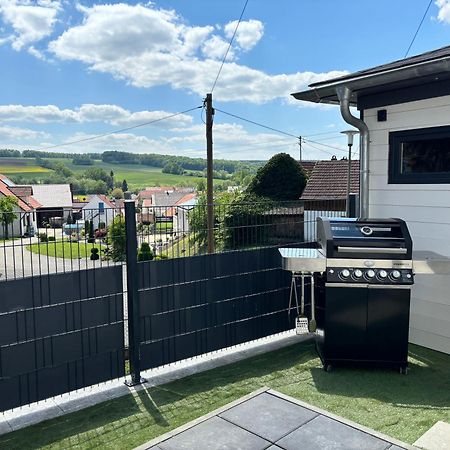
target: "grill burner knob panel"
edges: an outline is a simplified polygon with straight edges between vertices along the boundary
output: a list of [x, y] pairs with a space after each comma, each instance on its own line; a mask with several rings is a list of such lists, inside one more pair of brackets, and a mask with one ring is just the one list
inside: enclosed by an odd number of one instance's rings
[[387, 274], [386, 270], [381, 270], [378, 272], [378, 276], [380, 279], [384, 279], [387, 278], [388, 274]]
[[363, 276], [363, 272], [360, 269], [356, 269], [355, 271], [354, 269], [353, 276], [356, 278], [360, 278]]

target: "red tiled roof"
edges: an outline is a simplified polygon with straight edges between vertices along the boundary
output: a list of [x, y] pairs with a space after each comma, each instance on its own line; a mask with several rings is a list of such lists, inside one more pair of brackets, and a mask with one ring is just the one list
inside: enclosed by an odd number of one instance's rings
[[307, 177], [310, 178], [312, 171], [317, 162], [318, 161], [300, 161], [299, 163], [303, 169]]
[[[326, 161], [318, 161], [315, 165], [312, 171], [309, 179], [301, 197], [302, 200], [337, 199], [345, 199], [347, 195], [347, 182], [348, 160], [328, 160]], [[351, 160], [351, 180], [350, 193], [359, 193], [359, 160]]]
[[157, 187], [154, 187], [148, 188], [139, 192], [138, 194], [138, 198], [141, 199], [151, 199], [153, 194], [167, 191], [171, 191], [175, 190], [175, 187], [169, 186], [161, 186]]
[[116, 208], [116, 206], [106, 195], [102, 194], [97, 194], [97, 195], [105, 204], [111, 208]]
[[16, 199], [17, 199], [18, 206], [24, 211], [28, 212], [32, 209], [22, 200], [14, 194], [4, 182], [0, 180], [0, 193], [4, 195], [5, 196], [12, 197]]
[[28, 197], [32, 195], [32, 190], [31, 186], [10, 186], [9, 188], [11, 192], [15, 195], [19, 197]]

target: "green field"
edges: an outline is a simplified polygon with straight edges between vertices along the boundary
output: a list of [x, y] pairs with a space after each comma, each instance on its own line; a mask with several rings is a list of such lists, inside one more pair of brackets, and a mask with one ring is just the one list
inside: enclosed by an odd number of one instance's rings
[[[182, 185], [195, 187], [202, 178], [183, 175], [177, 175], [162, 173], [162, 169], [160, 168], [136, 164], [124, 165], [111, 164], [96, 160], [93, 166], [74, 165], [71, 159], [63, 158], [51, 158], [50, 162], [61, 162], [75, 173], [82, 173], [90, 167], [97, 167], [105, 169], [109, 173], [112, 169], [116, 181], [126, 180], [129, 188], [133, 190], [157, 185], [178, 186]], [[35, 158], [0, 158], [0, 173], [13, 176], [22, 176], [25, 180], [30, 179], [42, 179], [50, 174], [51, 170], [35, 165]], [[221, 184], [224, 180], [215, 180], [215, 184]]]
[[30, 174], [30, 176], [34, 176], [35, 174], [52, 172], [50, 170], [36, 165], [34, 159], [24, 158], [0, 158], [0, 173], [7, 175], [8, 174]]

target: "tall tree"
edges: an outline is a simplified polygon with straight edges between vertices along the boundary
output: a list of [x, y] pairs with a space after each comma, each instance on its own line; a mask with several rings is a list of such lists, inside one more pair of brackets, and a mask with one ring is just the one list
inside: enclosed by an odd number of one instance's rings
[[126, 181], [125, 178], [122, 182], [122, 190], [123, 192], [127, 192], [128, 190], [128, 186]]
[[8, 196], [0, 198], [0, 221], [3, 227], [3, 235], [5, 239], [9, 239], [9, 233], [8, 226], [13, 223], [15, 219], [19, 216], [14, 212], [16, 208], [18, 203], [17, 198]]
[[246, 192], [258, 196], [280, 201], [298, 200], [300, 197], [306, 185], [307, 178], [303, 170], [298, 162], [288, 154], [284, 153], [280, 153], [273, 156], [264, 166], [259, 168], [255, 176], [248, 186]]

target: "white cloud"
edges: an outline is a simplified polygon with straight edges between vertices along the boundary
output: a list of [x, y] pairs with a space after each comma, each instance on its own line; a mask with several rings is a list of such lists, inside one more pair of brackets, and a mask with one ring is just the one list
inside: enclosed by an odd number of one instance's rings
[[[117, 126], [131, 126], [156, 120], [173, 114], [165, 111], [140, 111], [132, 112], [117, 105], [106, 104], [102, 105], [94, 104], [83, 104], [79, 108], [73, 109], [61, 109], [55, 105], [37, 106], [9, 105], [0, 105], [0, 121], [36, 123], [75, 123], [102, 122]], [[155, 123], [155, 126], [164, 127], [164, 128], [185, 126], [192, 123], [192, 116], [186, 114], [182, 114], [175, 117], [171, 118]]]
[[[259, 41], [262, 37], [264, 32], [264, 26], [261, 21], [252, 19], [248, 21], [241, 21], [238, 28], [234, 39], [242, 50], [247, 51], [251, 50]], [[233, 35], [237, 25], [238, 21], [236, 20], [226, 24], [224, 28], [225, 36], [229, 39], [231, 39]]]
[[450, 23], [450, 0], [436, 0], [435, 4], [439, 9], [438, 16], [438, 20], [442, 22]]
[[[49, 44], [49, 50], [61, 60], [76, 60], [87, 64], [91, 70], [110, 74], [135, 86], [147, 88], [155, 86], [168, 85], [175, 89], [187, 90], [203, 97], [210, 88], [219, 69], [222, 56], [225, 48], [223, 39], [215, 35], [211, 39], [212, 27], [188, 27], [175, 12], [156, 8], [153, 4], [143, 5], [130, 5], [119, 3], [79, 8], [85, 18], [81, 24], [70, 28]], [[245, 101], [255, 103], [264, 103], [280, 98], [286, 99], [290, 93], [306, 88], [307, 84], [324, 79], [342, 75], [347, 72], [336, 71], [320, 74], [305, 72], [273, 75], [232, 62], [226, 62], [223, 68], [220, 80], [214, 93], [216, 99], [224, 101]], [[256, 20], [250, 20], [242, 23], [236, 42], [244, 51], [252, 48], [262, 36], [263, 30], [262, 23]]]
[[5, 126], [0, 126], [0, 139], [23, 140], [30, 140], [40, 138], [49, 137], [48, 133], [33, 130], [29, 129], [15, 127]]
[[[217, 60], [222, 60], [226, 52], [230, 42], [225, 41], [222, 37], [216, 35], [212, 35], [211, 38], [204, 42], [202, 48], [202, 52], [205, 57], [210, 58]], [[234, 60], [234, 52], [231, 47], [227, 54], [227, 61]]]
[[[19, 50], [50, 35], [56, 22], [56, 18], [61, 5], [60, 0], [37, 0], [33, 1], [29, 0], [0, 0], [0, 12], [5, 23], [9, 25], [13, 30], [13, 34], [6, 39], [12, 42], [12, 46], [15, 50]], [[34, 50], [35, 55], [36, 57], [36, 50]]]

